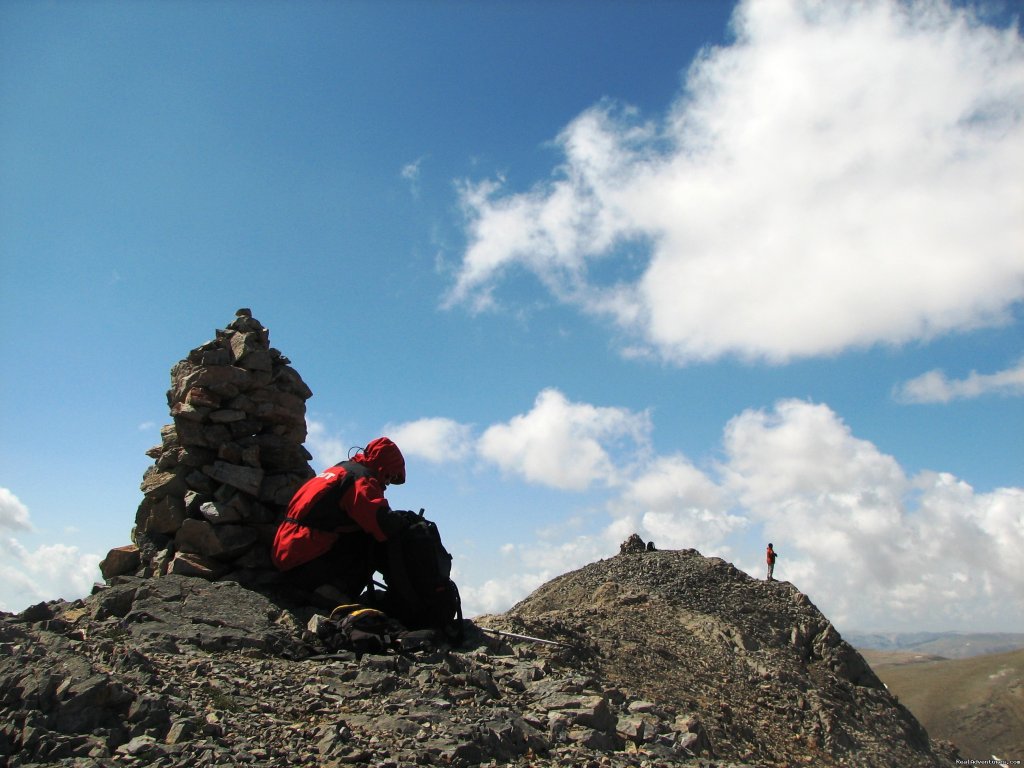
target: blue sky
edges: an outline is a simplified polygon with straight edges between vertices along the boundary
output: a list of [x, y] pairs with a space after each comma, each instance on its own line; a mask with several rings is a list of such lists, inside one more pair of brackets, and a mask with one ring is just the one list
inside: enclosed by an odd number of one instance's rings
[[469, 613], [503, 610], [555, 575], [614, 552], [633, 530], [664, 548], [695, 547], [760, 577], [767, 540], [781, 553], [776, 576], [795, 582], [841, 629], [1024, 630], [1024, 442], [1024, 55], [1018, 6], [772, 1], [689, 3], [233, 3], [3, 3], [0, 8], [0, 610], [87, 593], [106, 550], [128, 542], [149, 447], [159, 442], [171, 366], [248, 306], [315, 393], [306, 408], [316, 470], [383, 433], [405, 450], [410, 481], [388, 493], [395, 508], [427, 508], [456, 556], [457, 576]]

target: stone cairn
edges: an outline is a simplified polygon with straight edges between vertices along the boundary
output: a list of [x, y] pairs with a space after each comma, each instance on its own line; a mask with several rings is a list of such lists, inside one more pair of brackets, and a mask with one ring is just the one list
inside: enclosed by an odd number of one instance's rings
[[166, 394], [173, 422], [161, 428], [161, 444], [146, 451], [155, 463], [146, 470], [140, 487], [144, 495], [136, 515], [131, 545], [113, 549], [99, 566], [105, 579], [124, 574], [159, 576], [170, 573], [214, 579], [226, 578], [253, 586], [273, 581], [274, 570], [269, 553], [277, 521], [297, 487], [315, 474], [307, 462], [312, 458], [303, 445], [306, 438], [305, 401], [313, 394], [285, 356], [269, 345], [269, 332], [244, 307], [224, 330], [217, 330], [215, 338], [197, 347], [171, 369], [171, 388]]

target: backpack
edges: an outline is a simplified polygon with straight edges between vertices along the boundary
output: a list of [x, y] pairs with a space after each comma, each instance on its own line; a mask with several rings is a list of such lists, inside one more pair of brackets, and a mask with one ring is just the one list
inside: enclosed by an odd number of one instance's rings
[[346, 650], [353, 651], [360, 657], [365, 653], [386, 655], [390, 652], [403, 653], [435, 650], [438, 639], [434, 630], [409, 631], [403, 625], [380, 610], [361, 604], [344, 604], [336, 607], [328, 619], [318, 621], [315, 630], [317, 636], [330, 653]]
[[373, 595], [376, 604], [411, 630], [430, 629], [441, 630], [449, 641], [461, 642], [463, 616], [458, 588], [451, 578], [452, 557], [443, 544], [436, 524], [425, 518], [421, 509], [419, 514], [407, 528], [384, 543], [378, 569], [384, 577], [387, 592]]
[[344, 604], [336, 607], [332, 612], [328, 621], [322, 624], [318, 633], [330, 651], [335, 651], [343, 649], [354, 651], [359, 654], [366, 653], [384, 653], [396, 646], [399, 635], [406, 630], [403, 626], [379, 610], [359, 604]]

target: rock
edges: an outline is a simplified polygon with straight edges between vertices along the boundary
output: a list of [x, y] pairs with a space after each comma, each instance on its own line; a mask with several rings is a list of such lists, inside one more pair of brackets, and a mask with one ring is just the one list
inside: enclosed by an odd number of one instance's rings
[[217, 559], [197, 553], [177, 552], [167, 565], [166, 573], [181, 576], [197, 577], [211, 580], [215, 580], [228, 572], [229, 567]]
[[110, 579], [117, 576], [135, 572], [139, 567], [140, 559], [138, 547], [134, 545], [126, 545], [111, 549], [99, 565], [101, 573], [104, 579]]
[[175, 545], [178, 553], [196, 554], [210, 558], [214, 558], [224, 554], [225, 550], [212, 525], [206, 521], [195, 520], [190, 518], [184, 521], [175, 536]]
[[264, 473], [262, 469], [236, 465], [221, 461], [217, 461], [213, 465], [204, 468], [204, 472], [215, 481], [226, 484], [245, 492], [254, 497], [258, 495]]
[[183, 496], [187, 489], [180, 472], [174, 471], [160, 471], [155, 467], [151, 467], [144, 475], [140, 488], [144, 494], [155, 499], [160, 499], [170, 494], [179, 494]]
[[187, 518], [184, 496], [167, 495], [154, 501], [151, 496], [146, 513], [141, 519], [137, 515], [136, 522], [145, 532], [173, 535]]
[[645, 544], [638, 534], [634, 533], [620, 545], [620, 554], [637, 553], [644, 552], [647, 548]]
[[260, 533], [256, 528], [248, 525], [226, 524], [214, 527], [213, 531], [220, 545], [221, 554], [219, 555], [220, 559], [229, 561], [238, 560], [256, 545], [260, 538]]
[[240, 512], [234, 507], [226, 504], [210, 501], [199, 505], [199, 511], [203, 518], [212, 525], [216, 525], [228, 523], [237, 522], [242, 519]]
[[19, 614], [19, 618], [23, 621], [28, 622], [44, 622], [54, 619], [54, 611], [50, 604], [42, 602], [30, 606], [24, 610]]

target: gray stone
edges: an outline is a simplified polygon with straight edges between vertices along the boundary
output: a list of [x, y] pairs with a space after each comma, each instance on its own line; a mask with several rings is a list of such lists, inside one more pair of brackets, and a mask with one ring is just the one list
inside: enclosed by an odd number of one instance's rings
[[207, 390], [222, 397], [237, 395], [240, 388], [244, 388], [249, 383], [250, 373], [242, 368], [228, 365], [198, 366], [186, 361], [181, 361], [172, 368], [172, 396], [175, 401], [183, 401], [190, 390], [197, 389]]
[[273, 360], [268, 350], [260, 349], [255, 349], [246, 354], [244, 358], [237, 363], [241, 367], [247, 370], [257, 372], [271, 372], [273, 367]]
[[213, 527], [208, 521], [189, 518], [185, 520], [177, 532], [175, 538], [175, 546], [179, 553], [189, 553], [202, 555], [208, 557], [218, 557], [224, 555], [224, 548]]
[[225, 560], [234, 560], [247, 552], [259, 541], [259, 532], [254, 528], [249, 526], [236, 524], [216, 525], [213, 530], [220, 544], [221, 553], [218, 557]]
[[144, 532], [172, 535], [178, 530], [187, 516], [183, 495], [167, 495], [155, 500], [150, 507], [143, 521], [137, 519], [137, 523]]
[[210, 580], [216, 579], [224, 575], [228, 570], [228, 566], [212, 557], [195, 553], [177, 552], [167, 566], [166, 573], [172, 575], [195, 577]]
[[183, 495], [187, 489], [180, 471], [158, 471], [155, 467], [151, 467], [144, 475], [140, 488], [144, 494], [158, 499], [168, 495]]
[[200, 513], [204, 519], [213, 525], [222, 525], [226, 523], [235, 523], [243, 518], [237, 509], [227, 504], [212, 501], [208, 501], [199, 506]]
[[246, 418], [246, 414], [244, 411], [231, 409], [222, 409], [210, 411], [209, 418], [211, 422], [218, 423], [227, 423], [240, 421]]
[[253, 496], [258, 496], [264, 473], [262, 469], [231, 464], [221, 461], [217, 461], [212, 465], [204, 468], [204, 472], [215, 481], [221, 482], [248, 493]]
[[126, 545], [111, 549], [99, 565], [101, 573], [104, 579], [108, 579], [133, 572], [140, 567], [140, 557], [138, 547], [134, 545]]

